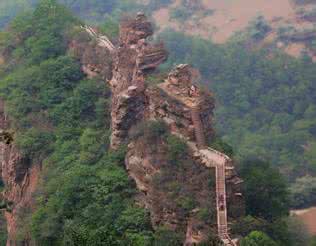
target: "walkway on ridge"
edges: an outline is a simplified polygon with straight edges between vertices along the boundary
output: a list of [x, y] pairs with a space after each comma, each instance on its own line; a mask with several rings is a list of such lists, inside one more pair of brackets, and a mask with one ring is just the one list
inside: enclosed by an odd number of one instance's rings
[[[230, 158], [222, 153], [211, 148], [207, 147], [205, 135], [201, 118], [201, 114], [200, 110], [198, 106], [191, 106], [191, 118], [195, 129], [196, 143], [190, 142], [187, 145], [191, 148], [196, 152], [198, 152], [202, 159], [204, 164], [208, 167], [215, 167], [216, 177], [216, 193], [217, 215], [218, 235], [220, 239], [221, 239], [225, 246], [236, 246], [237, 244], [230, 239], [227, 218], [226, 190], [226, 176], [225, 172], [227, 164], [231, 162]], [[112, 53], [116, 51], [116, 48], [106, 36], [99, 36], [91, 27], [85, 26], [81, 28], [86, 30], [90, 36], [94, 37], [98, 41], [98, 45], [107, 49]], [[164, 90], [166, 89], [159, 86]]]
[[195, 107], [191, 108], [191, 113], [192, 121], [194, 125], [197, 145], [199, 150], [199, 153], [203, 156], [204, 162], [208, 167], [215, 167], [216, 177], [216, 194], [217, 214], [218, 236], [223, 242], [225, 246], [236, 246], [236, 244], [230, 239], [227, 218], [226, 188], [226, 176], [225, 169], [226, 171], [226, 166], [231, 160], [229, 157], [215, 150], [206, 147], [206, 141], [202, 122], [199, 108]]
[[111, 53], [115, 52], [116, 48], [112, 43], [107, 36], [103, 35], [101, 36], [96, 33], [91, 27], [87, 26], [82, 26], [82, 28], [86, 30], [89, 35], [97, 40], [99, 46], [104, 47], [110, 51]]

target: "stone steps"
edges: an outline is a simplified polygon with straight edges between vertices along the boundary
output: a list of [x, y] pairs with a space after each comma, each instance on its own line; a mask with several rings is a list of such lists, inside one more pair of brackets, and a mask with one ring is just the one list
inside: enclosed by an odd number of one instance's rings
[[197, 143], [200, 148], [206, 146], [206, 141], [203, 126], [200, 115], [200, 110], [197, 108], [193, 108], [191, 111], [191, 116], [192, 120], [195, 130], [195, 134]]

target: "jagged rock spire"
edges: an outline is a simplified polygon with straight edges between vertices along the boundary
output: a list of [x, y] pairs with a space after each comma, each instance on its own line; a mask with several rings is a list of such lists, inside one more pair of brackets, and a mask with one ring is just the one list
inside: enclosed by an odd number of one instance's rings
[[[224, 245], [236, 245], [230, 238], [228, 224], [229, 214], [227, 208], [233, 199], [235, 203], [239, 204], [240, 190], [239, 183], [233, 182], [238, 178], [234, 172], [232, 161], [225, 155], [208, 147], [208, 143], [214, 136], [212, 123], [214, 104], [214, 96], [207, 90], [203, 90], [195, 84], [196, 72], [189, 64], [180, 64], [171, 71], [165, 80], [155, 86], [146, 86], [146, 75], [162, 63], [168, 56], [162, 44], [154, 45], [146, 41], [154, 32], [151, 24], [143, 13], [138, 13], [136, 17], [124, 18], [120, 26], [120, 43], [113, 55], [113, 76], [110, 82], [112, 93], [112, 106], [111, 110], [112, 122], [111, 148], [115, 150], [124, 144], [129, 144], [125, 163], [130, 175], [134, 179], [139, 190], [144, 192], [141, 202], [150, 209], [153, 223], [155, 227], [161, 223], [175, 228], [186, 228], [186, 236], [185, 245], [191, 245], [203, 241], [211, 228], [210, 224], [205, 223], [196, 218], [193, 212], [184, 219], [175, 213], [169, 213], [165, 202], [159, 201], [153, 204], [152, 199], [155, 195], [152, 181], [155, 173], [159, 171], [159, 164], [155, 160], [163, 159], [158, 152], [153, 153], [150, 148], [135, 140], [130, 141], [129, 136], [131, 129], [139, 123], [150, 120], [163, 121], [169, 129], [170, 133], [179, 137], [186, 142], [189, 148], [188, 155], [195, 163], [199, 163], [208, 168], [215, 168], [216, 184], [213, 191], [216, 195], [216, 202], [218, 234]], [[137, 143], [140, 147], [134, 147]], [[201, 202], [206, 203], [202, 198]], [[209, 189], [204, 188], [204, 192]]]
[[127, 17], [123, 18], [120, 24], [120, 43], [121, 45], [132, 44], [137, 44], [139, 40], [144, 39], [145, 39], [150, 36], [153, 35], [153, 28], [151, 23], [147, 18], [144, 13], [140, 12], [136, 15], [136, 18]]

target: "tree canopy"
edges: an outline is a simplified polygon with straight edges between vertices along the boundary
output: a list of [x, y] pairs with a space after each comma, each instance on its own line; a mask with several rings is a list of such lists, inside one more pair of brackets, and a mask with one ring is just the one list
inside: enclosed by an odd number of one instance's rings
[[277, 244], [270, 238], [264, 233], [259, 231], [252, 231], [248, 236], [241, 240], [240, 246], [277, 246]]
[[269, 163], [256, 159], [248, 159], [242, 162], [241, 176], [244, 180], [244, 184], [246, 205], [246, 210], [247, 214], [257, 217], [260, 217], [270, 221], [280, 218], [288, 214], [289, 204], [288, 193], [287, 186], [284, 179], [278, 171], [278, 170], [270, 166]]

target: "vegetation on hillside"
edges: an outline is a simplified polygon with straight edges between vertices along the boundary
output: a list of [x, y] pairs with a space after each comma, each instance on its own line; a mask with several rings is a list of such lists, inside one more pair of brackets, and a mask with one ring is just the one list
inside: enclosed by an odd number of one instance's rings
[[244, 181], [244, 192], [246, 211], [246, 216], [238, 221], [232, 228], [233, 232], [244, 237], [240, 245], [253, 245], [257, 246], [262, 245], [295, 246], [306, 245], [310, 237], [303, 225], [289, 216], [289, 194], [286, 181], [274, 166], [273, 168], [269, 163], [256, 158], [249, 158], [241, 163], [241, 167], [240, 174]]
[[243, 246], [254, 246], [252, 245], [259, 246], [276, 246], [278, 245], [265, 234], [265, 233], [257, 231], [252, 231], [248, 236], [243, 239], [242, 240], [240, 245]]
[[36, 2], [34, 1], [36, 0], [2, 0], [0, 3], [0, 28], [4, 27], [10, 20], [12, 17], [16, 16], [19, 12], [28, 10], [28, 9], [32, 7], [32, 3]]
[[164, 65], [168, 67], [175, 63], [184, 62], [189, 63], [200, 69], [207, 86], [211, 88], [217, 98], [217, 104], [216, 121], [217, 129], [225, 141], [233, 146], [236, 157], [240, 160], [248, 156], [257, 156], [269, 161], [279, 168], [293, 181], [296, 177], [308, 174], [314, 175], [316, 168], [315, 158], [316, 134], [316, 104], [315, 82], [316, 66], [307, 55], [297, 59], [276, 51], [272, 54], [270, 50], [248, 50], [244, 43], [232, 41], [224, 45], [216, 45], [210, 42], [172, 31], [166, 31], [161, 36], [170, 51], [168, 63]]
[[[183, 140], [169, 133], [167, 125], [162, 121], [147, 121], [134, 126], [130, 135], [131, 139], [135, 141], [135, 151], [140, 151], [144, 149], [149, 152], [152, 158], [160, 160], [151, 164], [160, 171], [154, 174], [151, 180], [151, 185], [152, 189], [147, 193], [147, 197], [152, 201], [152, 205], [153, 217], [158, 214], [157, 211], [161, 210], [164, 218], [166, 211], [173, 214], [175, 221], [184, 218], [189, 218], [198, 221], [197, 225], [203, 232], [206, 225], [211, 225], [216, 222], [215, 187], [215, 180], [214, 173], [193, 161], [188, 154], [187, 145]], [[160, 239], [157, 245], [181, 245], [185, 238], [185, 229], [182, 228], [182, 222], [180, 222], [174, 231], [165, 226], [159, 227], [156, 233], [156, 239], [159, 235]], [[219, 240], [216, 235], [215, 228], [211, 228], [207, 227], [208, 233], [208, 238], [200, 245], [216, 245]], [[142, 146], [150, 146], [149, 149]], [[198, 211], [196, 214], [191, 211]], [[209, 195], [204, 196], [205, 192]]]
[[85, 78], [81, 71], [79, 61], [67, 54], [68, 35], [74, 25], [81, 24], [66, 9], [52, 0], [42, 0], [33, 13], [17, 17], [10, 25], [10, 32], [1, 34], [1, 51], [7, 54], [5, 64], [1, 66], [0, 85], [0, 95], [6, 102], [8, 114], [10, 115], [15, 142], [25, 156], [32, 159], [32, 165], [43, 165], [43, 178], [37, 198], [37, 209], [32, 215], [26, 207], [20, 217], [19, 235], [21, 239], [30, 232], [38, 245], [151, 245], [153, 241], [153, 234], [148, 214], [145, 210], [136, 206], [133, 200], [135, 189], [123, 167], [124, 151], [112, 152], [108, 150], [109, 142], [109, 90], [103, 81], [97, 79], [93, 80]]
[[[258, 155], [276, 165], [293, 181], [299, 176], [314, 175], [316, 168], [315, 157], [316, 153], [315, 126], [316, 117], [314, 77], [316, 66], [307, 55], [298, 59], [290, 57], [277, 51], [265, 50], [249, 50], [248, 43], [233, 41], [223, 45], [216, 45], [209, 41], [187, 36], [170, 30], [165, 32], [160, 37], [164, 39], [170, 53], [170, 58], [165, 68], [175, 63], [189, 63], [200, 69], [207, 85], [214, 91], [217, 98], [217, 128], [224, 141], [233, 146], [237, 157], [241, 159], [250, 155]], [[122, 11], [152, 10], [170, 4], [170, 0], [151, 1], [145, 6], [137, 5], [132, 0], [116, 1], [105, 1], [96, 0], [87, 2], [79, 0], [75, 1], [62, 0], [64, 3], [84, 18], [101, 23], [101, 30], [107, 31], [112, 36], [117, 36], [117, 20]], [[248, 31], [253, 40], [257, 40], [265, 36], [270, 29], [263, 18], [259, 16], [251, 24]], [[20, 1], [14, 0], [5, 6], [13, 6], [15, 1], [17, 7]], [[29, 5], [35, 3], [29, 0]]]
[[243, 165], [240, 172], [245, 182], [244, 187], [246, 191], [245, 193], [246, 211], [249, 215], [262, 218], [268, 221], [272, 221], [276, 219], [281, 218], [287, 215], [289, 210], [289, 200], [286, 183], [281, 175], [277, 169], [271, 167], [269, 163], [256, 159], [250, 159], [243, 161]]
[[[36, 10], [19, 16], [10, 24], [7, 32], [0, 33], [0, 50], [5, 56], [6, 63], [0, 66], [0, 97], [6, 101], [7, 111], [11, 118], [15, 141], [24, 155], [32, 159], [32, 165], [43, 164], [43, 178], [37, 201], [37, 210], [32, 214], [28, 212], [21, 214], [20, 227], [20, 236], [30, 233], [39, 245], [161, 245], [162, 241], [171, 245], [179, 244], [179, 235], [162, 227], [155, 234], [150, 225], [147, 211], [135, 205], [133, 197], [136, 191], [123, 168], [124, 148], [117, 152], [109, 151], [109, 109], [110, 93], [103, 81], [87, 79], [81, 72], [79, 62], [66, 51], [73, 25], [83, 24], [53, 0], [41, 0]], [[245, 237], [241, 245], [301, 245], [304, 240], [287, 217], [289, 205], [298, 208], [315, 204], [315, 188], [313, 184], [316, 170], [316, 84], [316, 66], [307, 55], [297, 59], [269, 50], [250, 50], [244, 42], [232, 41], [224, 45], [216, 45], [208, 41], [191, 37], [172, 31], [166, 31], [161, 35], [170, 51], [170, 58], [164, 69], [176, 63], [190, 63], [199, 68], [206, 83], [215, 93], [218, 102], [216, 115], [218, 131], [224, 141], [232, 145], [236, 157], [240, 162], [242, 176], [245, 181], [245, 193], [247, 216], [232, 230]], [[103, 21], [105, 16], [112, 15], [100, 28], [112, 37], [117, 35], [117, 16], [126, 9], [136, 10], [138, 6], [128, 1], [64, 1], [79, 15], [96, 22]], [[36, 1], [5, 1], [0, 4], [0, 26], [4, 25], [17, 11], [30, 9]], [[170, 151], [169, 161], [176, 165], [185, 149], [183, 142], [169, 136], [167, 140]], [[252, 33], [254, 39], [262, 39], [262, 31], [266, 34], [270, 29], [260, 17], [252, 26], [260, 30]], [[165, 128], [156, 125], [154, 130], [142, 133], [152, 138], [165, 134]], [[232, 149], [219, 138], [213, 144], [232, 154]], [[277, 170], [281, 170], [292, 183], [289, 195], [286, 182]], [[158, 8], [158, 1], [150, 1], [145, 10]], [[179, 200], [182, 207], [191, 209], [191, 201]], [[253, 155], [265, 161], [245, 158]], [[171, 3], [166, 0], [160, 2], [161, 6]]]

